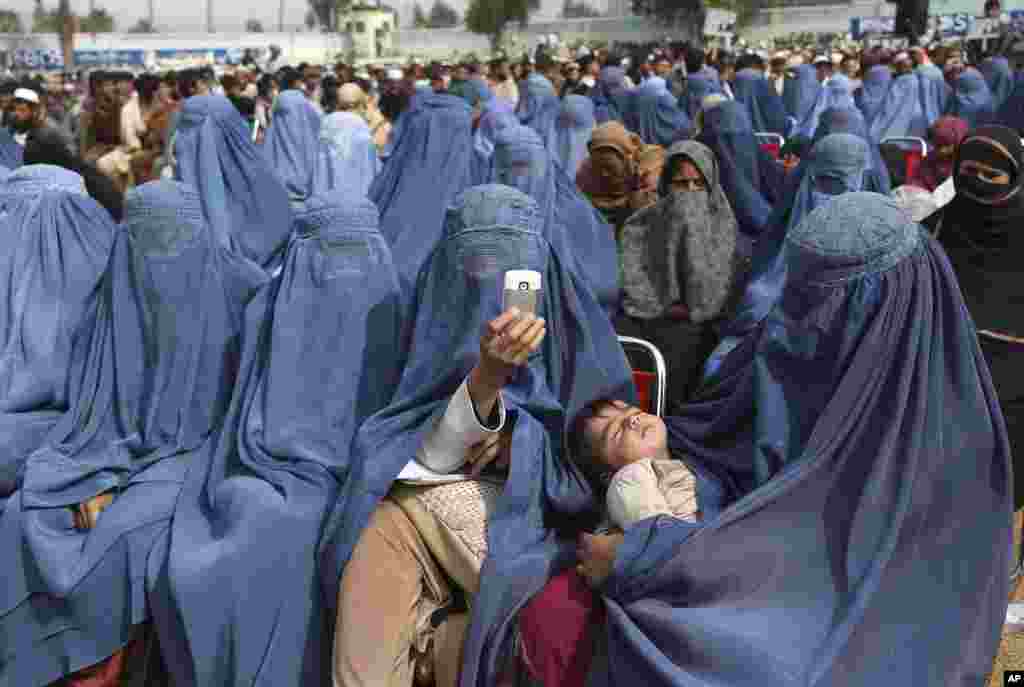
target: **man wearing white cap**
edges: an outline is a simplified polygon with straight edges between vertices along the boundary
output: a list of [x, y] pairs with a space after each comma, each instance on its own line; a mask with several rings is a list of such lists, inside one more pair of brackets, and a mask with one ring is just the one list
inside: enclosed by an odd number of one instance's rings
[[62, 140], [69, 151], [74, 152], [74, 148], [69, 134], [46, 116], [46, 112], [41, 100], [40, 94], [34, 85], [26, 85], [15, 89], [13, 96], [13, 109], [11, 123], [14, 133], [14, 140], [24, 146], [31, 132], [47, 129], [52, 130], [51, 136], [56, 139]]

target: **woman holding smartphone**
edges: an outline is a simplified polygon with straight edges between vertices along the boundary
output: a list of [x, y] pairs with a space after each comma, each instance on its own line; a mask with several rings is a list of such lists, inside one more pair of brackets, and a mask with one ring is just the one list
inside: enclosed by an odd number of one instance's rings
[[549, 523], [553, 513], [573, 516], [591, 508], [592, 495], [585, 479], [563, 456], [564, 434], [573, 418], [586, 404], [612, 389], [633, 396], [630, 372], [606, 316], [582, 279], [565, 268], [541, 234], [536, 204], [522, 193], [506, 186], [488, 185], [468, 189], [448, 210], [444, 238], [419, 277], [409, 339], [411, 352], [391, 406], [371, 417], [360, 430], [353, 447], [353, 475], [330, 539], [324, 572], [330, 598], [340, 579], [333, 667], [335, 685], [411, 685], [431, 677], [437, 685], [455, 685], [460, 671], [481, 671], [481, 680], [493, 683], [511, 652], [510, 620], [519, 606], [542, 587], [560, 561], [571, 564], [572, 539], [557, 540]]

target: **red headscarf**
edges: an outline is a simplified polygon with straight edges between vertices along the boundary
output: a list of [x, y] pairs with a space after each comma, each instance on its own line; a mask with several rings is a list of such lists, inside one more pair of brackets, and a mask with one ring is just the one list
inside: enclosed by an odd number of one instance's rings
[[[918, 168], [917, 173], [908, 183], [925, 189], [929, 191], [933, 191], [953, 174], [954, 156], [943, 158], [933, 152], [922, 161]], [[929, 131], [929, 137], [935, 148], [947, 146], [958, 146], [968, 133], [968, 124], [961, 118], [950, 116], [944, 116], [936, 120]]]

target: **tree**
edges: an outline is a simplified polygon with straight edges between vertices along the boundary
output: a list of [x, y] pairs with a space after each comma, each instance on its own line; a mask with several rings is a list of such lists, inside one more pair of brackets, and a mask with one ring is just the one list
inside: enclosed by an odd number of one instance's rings
[[155, 33], [157, 32], [153, 24], [147, 19], [139, 19], [137, 23], [132, 28], [128, 29], [128, 33], [144, 34]]
[[600, 17], [601, 13], [585, 0], [573, 1], [575, 0], [565, 0], [561, 12], [562, 17], [568, 19], [575, 19]]
[[23, 32], [23, 26], [20, 17], [16, 12], [9, 10], [0, 10], [0, 33], [15, 33], [19, 34]]
[[113, 16], [108, 13], [105, 9], [96, 7], [85, 17], [80, 20], [80, 31], [86, 33], [109, 33], [115, 31], [115, 22]]
[[678, 34], [681, 39], [688, 40], [696, 44], [703, 44], [703, 31], [707, 12], [704, 0], [632, 0], [633, 10], [636, 14], [650, 18], [662, 25], [667, 27], [674, 33]]
[[509, 24], [515, 22], [524, 28], [528, 23], [530, 13], [540, 8], [540, 0], [471, 0], [465, 16], [466, 27], [472, 32], [489, 36], [493, 49], [497, 50], [500, 45], [502, 37]]
[[56, 10], [47, 10], [43, 4], [42, 0], [37, 0], [33, 12], [32, 33], [60, 33], [61, 27], [61, 18]]
[[318, 16], [316, 12], [312, 7], [306, 13], [304, 22], [307, 30], [313, 30], [316, 26], [319, 20]]
[[430, 28], [452, 28], [458, 26], [460, 22], [459, 13], [444, 0], [435, 0], [430, 12], [428, 20], [428, 24]]
[[414, 28], [421, 29], [429, 28], [429, 21], [422, 7], [419, 2], [415, 2], [413, 10], [413, 24]]
[[264, 33], [264, 28], [261, 21], [253, 19], [249, 19], [245, 24], [245, 31], [248, 33]]

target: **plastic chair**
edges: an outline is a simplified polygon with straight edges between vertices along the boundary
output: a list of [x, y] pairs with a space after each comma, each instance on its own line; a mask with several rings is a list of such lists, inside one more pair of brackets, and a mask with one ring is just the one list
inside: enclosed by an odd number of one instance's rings
[[761, 149], [770, 155], [775, 159], [779, 158], [782, 148], [785, 144], [785, 138], [779, 134], [767, 132], [754, 133]]
[[646, 412], [654, 414], [660, 417], [664, 415], [667, 383], [667, 367], [663, 356], [658, 348], [652, 343], [643, 339], [619, 335], [619, 341], [628, 358], [633, 369], [633, 376], [638, 395], [639, 406]]
[[[902, 185], [914, 177], [921, 162], [927, 155], [927, 142], [921, 137], [890, 137], [882, 140], [879, 145], [886, 163], [890, 168], [894, 188]], [[894, 166], [899, 167], [893, 170]]]

